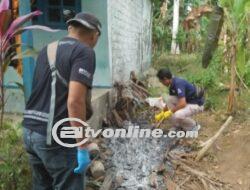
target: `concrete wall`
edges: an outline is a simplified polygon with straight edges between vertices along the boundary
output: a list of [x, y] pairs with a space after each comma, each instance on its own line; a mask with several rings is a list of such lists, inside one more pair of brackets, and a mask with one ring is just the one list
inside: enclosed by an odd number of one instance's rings
[[142, 70], [145, 71], [150, 65], [151, 63], [152, 49], [152, 16], [153, 18], [152, 11], [152, 7], [151, 0], [143, 0], [143, 15], [142, 32], [143, 30], [142, 37]]
[[109, 31], [110, 43], [112, 67], [113, 78], [113, 82], [119, 80], [126, 81], [129, 77], [130, 71], [135, 70], [137, 73], [142, 71], [148, 67], [150, 63], [151, 59], [151, 5], [150, 0], [108, 0], [108, 15]]

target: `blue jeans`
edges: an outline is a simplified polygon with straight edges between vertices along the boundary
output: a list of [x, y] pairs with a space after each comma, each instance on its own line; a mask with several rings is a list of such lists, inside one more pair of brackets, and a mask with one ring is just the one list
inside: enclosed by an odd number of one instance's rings
[[84, 186], [83, 187], [84, 179], [84, 175], [76, 174], [73, 171], [77, 164], [76, 156], [77, 152], [76, 148], [69, 148], [63, 147], [59, 145], [52, 145], [50, 146], [46, 145], [46, 137], [28, 129], [24, 128], [24, 133], [23, 135], [25, 148], [29, 156], [30, 164], [32, 169], [33, 185], [33, 190], [83, 190]]

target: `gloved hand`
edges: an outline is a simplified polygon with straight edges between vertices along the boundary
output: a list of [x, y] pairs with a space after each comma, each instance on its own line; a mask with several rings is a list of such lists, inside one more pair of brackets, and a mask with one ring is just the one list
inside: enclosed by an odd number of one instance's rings
[[174, 113], [170, 110], [165, 112], [163, 111], [158, 114], [154, 116], [156, 117], [155, 118], [156, 122], [160, 122], [162, 119], [166, 119], [170, 118], [173, 114]]
[[170, 110], [165, 112], [164, 113], [163, 119], [164, 118], [165, 119], [169, 119], [173, 114], [174, 113]]
[[87, 168], [91, 162], [90, 157], [88, 150], [84, 149], [79, 149], [78, 147], [77, 155], [78, 167], [74, 169], [74, 173], [80, 174], [84, 172]]
[[158, 122], [162, 120], [164, 116], [164, 111], [159, 112], [161, 113], [155, 115], [155, 121]]

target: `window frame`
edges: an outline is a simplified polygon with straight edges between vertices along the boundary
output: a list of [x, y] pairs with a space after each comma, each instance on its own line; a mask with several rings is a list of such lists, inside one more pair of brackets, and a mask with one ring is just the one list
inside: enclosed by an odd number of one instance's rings
[[[64, 0], [58, 0], [60, 1], [60, 5], [49, 5], [49, 0], [37, 0], [36, 5], [37, 9], [42, 11], [44, 13], [36, 18], [36, 20], [33, 19], [33, 24], [37, 24], [47, 26], [52, 28], [61, 29], [66, 29], [66, 24], [63, 19], [63, 10], [65, 9], [69, 9], [74, 11], [77, 13], [81, 11], [81, 6], [78, 5], [81, 5], [81, 0], [73, 0], [71, 1], [75, 1], [75, 6], [64, 6], [63, 3]], [[57, 22], [49, 21], [49, 8], [53, 8], [61, 10], [60, 11], [60, 22]]]

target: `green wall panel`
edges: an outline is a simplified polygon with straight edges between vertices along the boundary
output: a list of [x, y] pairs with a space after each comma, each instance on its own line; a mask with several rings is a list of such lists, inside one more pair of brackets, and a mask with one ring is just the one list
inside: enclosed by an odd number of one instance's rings
[[97, 45], [95, 49], [96, 51], [96, 58], [97, 62], [96, 72], [94, 78], [94, 84], [98, 86], [109, 86], [112, 84], [112, 80], [111, 69], [109, 63], [109, 46], [108, 33], [107, 12], [107, 0], [82, 0], [82, 10], [93, 14], [101, 21], [102, 25], [102, 34]]

